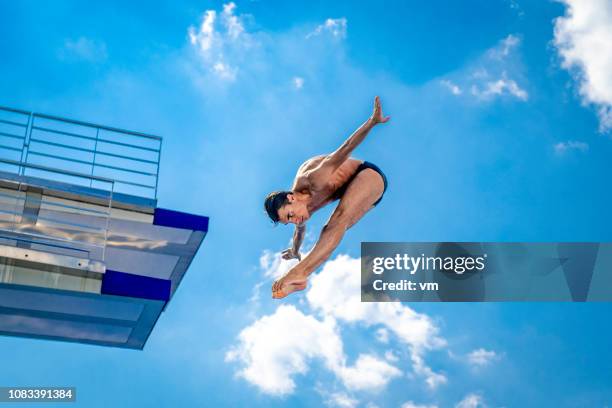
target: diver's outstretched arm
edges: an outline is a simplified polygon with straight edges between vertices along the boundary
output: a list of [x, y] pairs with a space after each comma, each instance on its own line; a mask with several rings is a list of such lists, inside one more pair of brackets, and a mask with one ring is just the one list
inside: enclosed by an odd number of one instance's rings
[[365, 138], [371, 129], [376, 125], [380, 123], [386, 123], [391, 117], [383, 117], [382, 109], [379, 97], [376, 95], [374, 103], [374, 110], [372, 116], [353, 133], [339, 148], [325, 158], [321, 163], [321, 167], [332, 167], [334, 170], [347, 160], [350, 156], [352, 152]]
[[282, 252], [282, 258], [287, 260], [295, 258], [301, 261], [301, 256], [299, 250], [303, 241], [305, 234], [306, 224], [297, 224], [294, 231], [292, 246]]

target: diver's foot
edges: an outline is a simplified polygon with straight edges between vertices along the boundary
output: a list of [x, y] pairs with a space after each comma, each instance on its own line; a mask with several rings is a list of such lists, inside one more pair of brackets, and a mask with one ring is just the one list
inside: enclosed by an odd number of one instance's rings
[[280, 299], [285, 297], [294, 292], [304, 290], [307, 286], [307, 278], [300, 276], [292, 276], [288, 274], [276, 281], [275, 281], [272, 287], [272, 297], [275, 299]]

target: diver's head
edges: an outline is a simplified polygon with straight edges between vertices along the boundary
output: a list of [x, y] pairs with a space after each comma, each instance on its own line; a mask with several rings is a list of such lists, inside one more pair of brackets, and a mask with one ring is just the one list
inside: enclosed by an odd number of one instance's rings
[[299, 198], [299, 193], [297, 194], [291, 191], [276, 191], [271, 193], [266, 197], [264, 205], [266, 211], [268, 215], [275, 224], [279, 222], [285, 224], [289, 223], [300, 224], [307, 220], [310, 216], [307, 206], [307, 201]]

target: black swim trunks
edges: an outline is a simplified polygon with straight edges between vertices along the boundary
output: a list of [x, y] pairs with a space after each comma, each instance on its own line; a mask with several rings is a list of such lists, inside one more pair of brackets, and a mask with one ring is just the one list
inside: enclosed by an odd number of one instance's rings
[[357, 175], [361, 171], [368, 168], [372, 169], [380, 174], [383, 179], [384, 187], [383, 193], [382, 193], [380, 198], [373, 204], [375, 206], [381, 201], [387, 188], [387, 179], [385, 175], [379, 167], [374, 164], [367, 161], [363, 161], [358, 167], [355, 172], [334, 194], [334, 199], [340, 199], [344, 194], [349, 185]]

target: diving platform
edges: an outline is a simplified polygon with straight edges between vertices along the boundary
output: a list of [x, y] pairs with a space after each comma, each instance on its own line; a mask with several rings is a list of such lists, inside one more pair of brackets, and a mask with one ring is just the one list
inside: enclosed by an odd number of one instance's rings
[[47, 339], [137, 349], [144, 347], [158, 319], [173, 297], [208, 231], [208, 217], [157, 207], [157, 194], [162, 137], [0, 106], [0, 335]]

